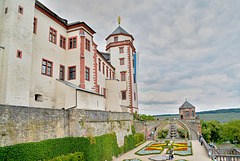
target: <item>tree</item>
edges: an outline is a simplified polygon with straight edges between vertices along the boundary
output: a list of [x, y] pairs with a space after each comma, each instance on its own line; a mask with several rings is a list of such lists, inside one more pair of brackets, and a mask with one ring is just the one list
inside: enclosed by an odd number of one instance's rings
[[207, 142], [214, 141], [214, 142], [218, 142], [222, 141], [222, 128], [221, 124], [217, 121], [211, 120], [213, 121], [209, 121], [203, 122], [201, 119], [202, 130], [202, 134], [204, 138]]
[[222, 126], [223, 128], [223, 132], [224, 140], [226, 141], [230, 141], [231, 143], [240, 142], [240, 120], [236, 120], [234, 121], [230, 121], [226, 123], [225, 122]]

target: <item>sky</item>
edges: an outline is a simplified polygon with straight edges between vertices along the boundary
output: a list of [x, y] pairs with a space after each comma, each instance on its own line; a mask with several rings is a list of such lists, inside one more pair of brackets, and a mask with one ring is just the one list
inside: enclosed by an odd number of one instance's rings
[[186, 100], [196, 107], [197, 112], [201, 111], [230, 108], [240, 108], [240, 0], [142, 0], [39, 0], [51, 10], [61, 17], [66, 19], [70, 22], [83, 21], [89, 25], [96, 33], [94, 36], [94, 41], [98, 46], [98, 50], [105, 51], [106, 43], [104, 39], [118, 27], [117, 17], [121, 15], [121, 27], [134, 36], [134, 42], [139, 58], [138, 86], [139, 104], [139, 113], [148, 115], [169, 114], [178, 114], [178, 109]]

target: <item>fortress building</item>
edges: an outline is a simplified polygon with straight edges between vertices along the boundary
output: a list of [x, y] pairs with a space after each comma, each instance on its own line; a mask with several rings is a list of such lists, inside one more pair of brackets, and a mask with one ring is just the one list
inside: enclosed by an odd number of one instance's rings
[[106, 39], [106, 52], [98, 51], [97, 44], [94, 43], [93, 38], [95, 31], [84, 22], [80, 22], [68, 23], [68, 21], [60, 17], [38, 1], [32, 0], [0, 0], [0, 104], [47, 108], [64, 109], [74, 108], [95, 110], [125, 112], [138, 112], [138, 95], [136, 79], [136, 50], [133, 44], [134, 38], [119, 25]]

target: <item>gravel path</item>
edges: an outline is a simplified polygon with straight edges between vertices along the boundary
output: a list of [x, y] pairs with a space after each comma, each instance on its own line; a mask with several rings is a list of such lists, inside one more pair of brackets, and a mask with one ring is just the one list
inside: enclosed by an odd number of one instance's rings
[[[189, 161], [211, 161], [211, 159], [209, 158], [207, 153], [204, 147], [199, 144], [198, 140], [192, 140], [193, 155], [191, 156], [180, 156], [174, 155], [174, 160], [183, 159], [185, 159]], [[149, 155], [141, 156], [134, 154], [134, 153], [142, 148], [151, 142], [152, 141], [148, 141], [138, 147], [128, 152], [113, 160], [114, 161], [123, 161], [125, 159], [130, 159], [137, 158], [142, 160], [143, 161], [150, 161], [149, 157], [157, 155]], [[163, 151], [161, 155], [166, 155]]]

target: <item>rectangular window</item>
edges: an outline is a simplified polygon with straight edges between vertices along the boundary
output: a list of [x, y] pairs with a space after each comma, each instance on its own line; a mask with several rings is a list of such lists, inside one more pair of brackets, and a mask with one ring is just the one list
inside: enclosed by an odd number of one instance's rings
[[106, 77], [108, 77], [108, 65], [106, 68]]
[[90, 51], [90, 41], [87, 39], [85, 39], [85, 49], [89, 51]]
[[134, 91], [134, 99], [136, 102], [136, 93]]
[[71, 66], [73, 67], [68, 67], [68, 80], [71, 80], [76, 78], [76, 66]]
[[110, 79], [112, 79], [112, 70], [110, 68]]
[[120, 58], [120, 65], [124, 65], [125, 63], [125, 58]]
[[60, 47], [64, 49], [66, 49], [66, 38], [64, 36], [60, 35]]
[[119, 47], [119, 53], [124, 53], [124, 47]]
[[57, 31], [54, 29], [50, 27], [49, 34], [49, 41], [55, 44], [56, 44], [57, 35]]
[[103, 93], [105, 99], [106, 97], [106, 88], [103, 88]]
[[72, 49], [77, 48], [77, 36], [70, 38], [69, 39], [69, 49]]
[[99, 71], [101, 72], [101, 60], [99, 58], [99, 65], [98, 63], [99, 67]]
[[189, 113], [190, 112], [186, 111], [186, 118], [189, 118]]
[[22, 58], [22, 51], [18, 50], [17, 51], [17, 58], [23, 59]]
[[103, 74], [105, 74], [105, 64], [103, 62]]
[[122, 100], [126, 100], [126, 91], [121, 91], [122, 95]]
[[53, 77], [52, 76], [52, 65], [53, 63], [52, 62], [45, 59], [43, 59], [42, 62], [42, 74], [45, 75]]
[[114, 79], [114, 71], [112, 74], [112, 79]]
[[9, 13], [8, 12], [8, 7], [6, 7], [5, 10], [5, 14]]
[[134, 83], [136, 83], [136, 81], [135, 74], [133, 74]]
[[126, 73], [125, 72], [121, 72], [121, 81], [126, 81]]
[[194, 115], [194, 111], [192, 111], [192, 115], [193, 119], [195, 116]]
[[19, 6], [18, 11], [19, 13], [23, 14], [23, 7]]
[[33, 33], [36, 34], [37, 32], [37, 18], [34, 17], [33, 26]]
[[64, 80], [65, 76], [65, 66], [61, 65], [60, 66], [60, 71], [59, 78], [60, 80]]
[[91, 81], [90, 80], [90, 68], [86, 67], [85, 68], [85, 80]]
[[114, 42], [118, 42], [118, 37], [114, 37]]

